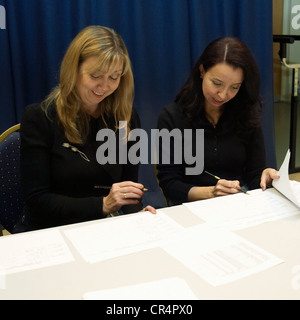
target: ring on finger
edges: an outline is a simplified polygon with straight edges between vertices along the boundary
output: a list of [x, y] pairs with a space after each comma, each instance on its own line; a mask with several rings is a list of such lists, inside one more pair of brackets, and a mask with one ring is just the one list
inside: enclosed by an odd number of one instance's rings
[[123, 196], [124, 199], [128, 198], [127, 197], [126, 193], [124, 193]]

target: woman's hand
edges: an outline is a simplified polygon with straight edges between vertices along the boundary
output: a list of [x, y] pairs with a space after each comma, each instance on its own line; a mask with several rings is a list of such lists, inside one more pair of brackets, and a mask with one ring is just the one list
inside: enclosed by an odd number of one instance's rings
[[267, 185], [271, 184], [271, 182], [275, 179], [279, 179], [280, 177], [277, 170], [271, 168], [267, 168], [262, 172], [260, 185], [263, 191], [267, 188]]
[[152, 213], [152, 214], [156, 214], [157, 213], [155, 208], [149, 205], [147, 206], [143, 209], [139, 212], [141, 212], [148, 211]]
[[103, 214], [107, 214], [118, 211], [121, 207], [125, 205], [129, 205], [138, 204], [140, 200], [144, 193], [143, 190], [144, 186], [139, 183], [135, 183], [131, 181], [123, 181], [125, 182], [114, 183], [111, 188], [109, 194], [103, 198]]
[[220, 179], [216, 185], [213, 188], [212, 192], [214, 197], [221, 196], [238, 193], [241, 191], [240, 184], [241, 183], [237, 180], [230, 181], [232, 180], [230, 180]]
[[240, 184], [238, 180], [230, 181], [231, 180], [220, 179], [215, 186], [199, 187], [196, 186], [191, 188], [188, 193], [188, 201], [192, 201], [201, 200], [212, 198], [219, 196], [222, 196], [237, 193], [241, 191]]

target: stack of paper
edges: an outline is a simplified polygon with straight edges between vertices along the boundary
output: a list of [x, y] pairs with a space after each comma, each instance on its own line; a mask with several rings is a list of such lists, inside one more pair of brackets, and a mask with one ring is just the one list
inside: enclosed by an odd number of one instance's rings
[[286, 197], [291, 201], [298, 207], [300, 208], [300, 200], [295, 194], [293, 190], [291, 182], [289, 179], [289, 169], [290, 151], [288, 150], [284, 160], [279, 171], [280, 179], [276, 180], [273, 180], [272, 184], [274, 188], [275, 188]]

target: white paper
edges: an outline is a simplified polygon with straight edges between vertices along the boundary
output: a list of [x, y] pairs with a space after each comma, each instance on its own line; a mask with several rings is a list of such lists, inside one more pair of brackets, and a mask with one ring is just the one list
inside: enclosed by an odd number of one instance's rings
[[291, 201], [300, 208], [300, 197], [297, 197], [294, 192], [291, 184], [289, 178], [289, 169], [290, 151], [288, 150], [284, 160], [279, 170], [279, 174], [280, 178], [272, 181], [272, 184], [274, 188], [275, 188]]
[[96, 222], [91, 225], [83, 226], [64, 231], [66, 235], [84, 259], [88, 262], [92, 263], [139, 251], [158, 246], [160, 242], [172, 235], [185, 229], [166, 215], [161, 210], [157, 210], [157, 214], [152, 214], [148, 212], [142, 212], [125, 216], [110, 218], [102, 222]]
[[[215, 227], [227, 228], [232, 231], [246, 228], [266, 222], [275, 220], [294, 215], [299, 214], [300, 210], [280, 193], [275, 189], [271, 188], [264, 191], [259, 189], [248, 191], [249, 195], [242, 193], [209, 199], [196, 201], [182, 204], [185, 206], [192, 212], [203, 220]], [[293, 182], [293, 188], [300, 196], [300, 183]]]
[[225, 227], [231, 230], [237, 230], [249, 227], [262, 222], [269, 218], [269, 216], [273, 214], [272, 208], [268, 200], [265, 196], [262, 191], [258, 189], [259, 190], [247, 192], [249, 193], [249, 195], [242, 193], [209, 199], [186, 203], [183, 204], [191, 211], [205, 221], [216, 227]]
[[245, 240], [241, 237], [227, 230], [218, 228], [218, 229], [210, 227], [207, 223], [188, 228], [183, 236], [174, 241], [170, 242], [161, 247], [169, 254], [180, 261], [184, 265], [203, 279], [215, 287], [250, 275], [274, 266], [284, 261]]
[[184, 279], [176, 277], [170, 278], [161, 280], [143, 283], [135, 285], [126, 286], [110, 289], [95, 291], [84, 294], [83, 299], [88, 300], [196, 300], [196, 297]]
[[[273, 220], [280, 219], [290, 216], [299, 214], [300, 213], [300, 209], [292, 202], [284, 196], [279, 191], [274, 188], [270, 188], [263, 192], [265, 197], [269, 202], [271, 206], [273, 211], [273, 215], [270, 215], [269, 220]], [[300, 196], [300, 182], [294, 181], [290, 181], [290, 183], [293, 189], [296, 196]]]
[[0, 264], [5, 270], [7, 274], [40, 268], [74, 261], [74, 259], [62, 236], [58, 230], [44, 230], [41, 232], [35, 232], [25, 233], [0, 237]]
[[289, 181], [288, 168], [290, 156], [290, 152], [288, 151], [281, 167], [279, 171], [280, 179], [273, 180], [273, 185], [276, 190], [272, 188], [264, 191], [259, 189], [248, 191], [249, 195], [242, 193], [209, 199], [196, 201], [182, 204], [191, 211], [205, 221], [215, 227], [225, 227], [231, 230], [238, 230], [246, 228], [266, 222], [298, 214], [300, 213], [300, 182]]

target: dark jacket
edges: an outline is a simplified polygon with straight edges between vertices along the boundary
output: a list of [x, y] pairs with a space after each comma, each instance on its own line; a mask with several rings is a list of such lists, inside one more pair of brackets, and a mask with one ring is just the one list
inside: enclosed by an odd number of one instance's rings
[[[97, 162], [96, 155], [97, 150], [103, 142], [96, 141], [96, 135], [99, 130], [104, 128], [103, 120], [91, 118], [90, 123], [90, 131], [86, 143], [82, 145], [74, 145], [65, 138], [62, 127], [59, 122], [55, 105], [50, 106], [47, 117], [39, 104], [26, 106], [21, 123], [21, 175], [24, 198], [26, 204], [22, 221], [15, 227], [15, 232], [45, 228], [103, 218], [102, 206], [103, 197], [110, 191], [96, 188], [100, 185], [110, 186], [114, 183], [129, 180], [138, 182], [138, 165], [124, 164], [109, 164], [101, 165]], [[137, 114], [134, 110], [131, 121], [131, 129], [140, 127], [140, 122]], [[134, 206], [122, 207], [123, 213], [136, 212], [142, 208], [141, 204]], [[113, 120], [108, 118], [109, 128], [114, 130]], [[71, 147], [66, 147], [65, 143], [76, 147], [78, 151], [73, 151]], [[116, 140], [117, 156], [119, 144], [117, 131]]]

